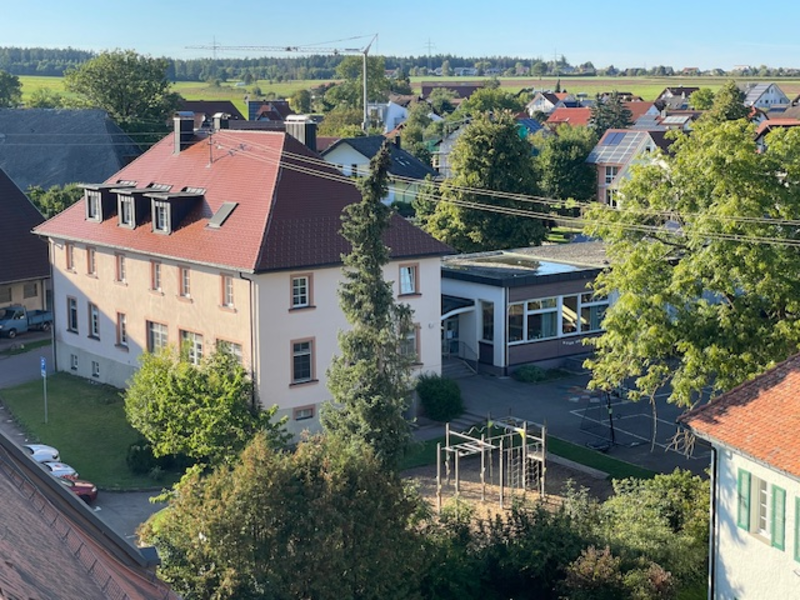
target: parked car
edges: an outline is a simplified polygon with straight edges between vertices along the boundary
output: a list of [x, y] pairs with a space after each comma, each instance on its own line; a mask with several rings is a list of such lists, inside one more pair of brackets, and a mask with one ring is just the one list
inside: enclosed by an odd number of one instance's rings
[[96, 486], [90, 482], [82, 480], [74, 479], [57, 478], [57, 480], [81, 499], [88, 504], [92, 503], [97, 500], [98, 491]]
[[23, 447], [31, 456], [35, 461], [40, 462], [50, 461], [57, 462], [60, 460], [59, 450], [51, 446], [40, 444], [25, 444]]
[[70, 466], [65, 463], [53, 461], [47, 461], [40, 463], [54, 476], [60, 478], [65, 478], [74, 480], [78, 478], [78, 473]]
[[19, 334], [35, 329], [46, 331], [50, 330], [53, 320], [53, 314], [51, 311], [35, 310], [29, 311], [24, 306], [18, 305], [12, 305], [0, 310], [0, 335], [10, 338], [14, 338]]

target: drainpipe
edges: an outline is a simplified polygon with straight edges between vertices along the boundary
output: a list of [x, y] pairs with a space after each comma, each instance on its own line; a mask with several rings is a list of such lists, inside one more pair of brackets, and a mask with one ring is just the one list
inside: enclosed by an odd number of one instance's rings
[[715, 579], [716, 557], [716, 533], [718, 530], [717, 518], [718, 520], [717, 501], [718, 457], [718, 451], [716, 447], [712, 446], [711, 451], [711, 478], [710, 485], [711, 497], [710, 501], [709, 546], [709, 571], [708, 600], [714, 600], [715, 596]]
[[255, 375], [261, 372], [256, 370], [255, 365], [259, 363], [255, 350], [255, 339], [258, 330], [256, 304], [256, 296], [254, 282], [243, 273], [239, 272], [240, 279], [247, 281], [249, 285], [250, 297], [250, 354], [251, 358], [250, 373], [251, 379], [254, 384], [252, 402], [254, 406], [258, 400], [259, 405], [257, 408], [261, 409], [260, 402], [260, 396], [258, 392], [260, 385], [260, 377], [257, 381]]

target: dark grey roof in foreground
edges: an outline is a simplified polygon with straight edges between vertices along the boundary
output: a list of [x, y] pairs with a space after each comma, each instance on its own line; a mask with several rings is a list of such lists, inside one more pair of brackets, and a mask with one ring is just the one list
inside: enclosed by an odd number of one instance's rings
[[0, 167], [24, 192], [33, 184], [44, 188], [72, 183], [103, 181], [126, 165], [141, 153], [137, 145], [102, 110], [32, 109], [0, 109]]

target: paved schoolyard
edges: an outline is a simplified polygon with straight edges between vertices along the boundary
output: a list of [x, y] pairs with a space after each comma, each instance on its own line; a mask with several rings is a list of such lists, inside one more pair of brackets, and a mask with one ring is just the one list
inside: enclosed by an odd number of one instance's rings
[[[611, 412], [615, 443], [610, 445], [611, 431], [607, 398], [587, 391], [588, 375], [578, 375], [556, 381], [539, 384], [522, 383], [509, 378], [476, 375], [458, 381], [467, 411], [473, 415], [495, 418], [512, 416], [546, 426], [549, 434], [579, 445], [606, 448], [609, 456], [660, 472], [670, 472], [677, 467], [689, 469], [696, 473], [703, 473], [709, 464], [710, 454], [707, 446], [698, 443], [691, 458], [671, 447], [673, 438], [678, 430], [675, 420], [684, 410], [666, 403], [663, 394], [656, 399], [655, 418], [649, 402], [632, 402], [617, 398], [611, 398]], [[428, 437], [441, 434], [442, 429], [431, 428], [421, 435]], [[655, 427], [655, 445], [651, 451], [652, 434]]]

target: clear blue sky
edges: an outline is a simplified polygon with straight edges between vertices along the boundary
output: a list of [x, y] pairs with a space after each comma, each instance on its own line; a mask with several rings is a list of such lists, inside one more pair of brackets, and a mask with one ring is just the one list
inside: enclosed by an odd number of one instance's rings
[[[514, 56], [549, 59], [563, 53], [572, 65], [592, 61], [596, 66], [647, 67], [662, 64], [678, 69], [689, 66], [729, 69], [736, 65], [800, 67], [800, 42], [796, 32], [800, 17], [800, 3], [782, 2], [779, 10], [759, 9], [757, 4], [736, 0], [725, 2], [674, 0], [670, 2], [577, 0], [536, 3], [508, 0], [501, 2], [414, 0], [328, 0], [280, 1], [140, 0], [129, 2], [102, 0], [63, 0], [29, 4], [14, 0], [0, 0], [3, 30], [0, 46], [72, 47], [89, 50], [132, 49], [144, 54], [182, 58], [210, 57], [210, 51], [190, 50], [185, 46], [218, 44], [280, 46], [317, 44], [328, 41], [379, 34], [374, 53], [403, 56], [428, 54], [428, 41], [433, 45], [432, 53], [466, 56]], [[367, 45], [369, 38], [332, 44], [347, 47]], [[218, 56], [258, 56], [264, 52], [220, 52]]]

